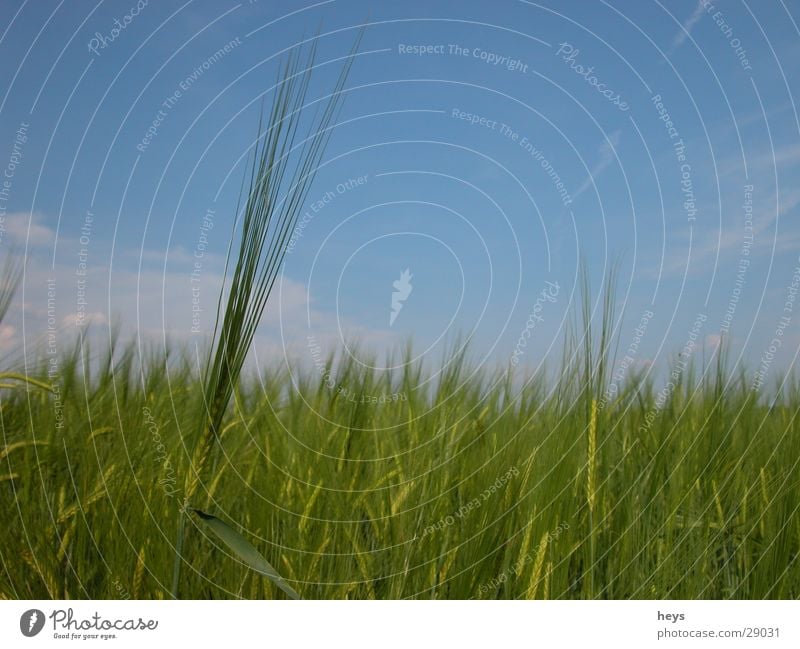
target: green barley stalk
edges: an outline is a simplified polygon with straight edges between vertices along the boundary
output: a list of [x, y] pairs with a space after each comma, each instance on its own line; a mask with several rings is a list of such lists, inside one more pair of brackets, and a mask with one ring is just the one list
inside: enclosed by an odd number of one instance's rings
[[[331, 134], [333, 122], [341, 107], [344, 85], [355, 57], [362, 31], [344, 64], [331, 94], [315, 111], [307, 136], [301, 139], [300, 129], [315, 60], [317, 38], [313, 42], [303, 62], [300, 50], [293, 51], [280, 69], [273, 100], [264, 125], [262, 116], [252, 160], [243, 211], [238, 253], [231, 277], [229, 293], [223, 309], [223, 294], [221, 289], [211, 347], [203, 381], [204, 414], [193, 445], [184, 488], [184, 507], [180, 511], [173, 569], [172, 596], [178, 596], [186, 520], [190, 506], [214, 449], [225, 413], [282, 262], [293, 231]], [[227, 280], [232, 252], [229, 248], [224, 274]]]
[[591, 399], [591, 412], [588, 430], [587, 477], [587, 501], [589, 513], [590, 555], [590, 590], [594, 598], [594, 580], [596, 553], [595, 507], [597, 490], [597, 400]]
[[616, 287], [616, 279], [619, 269], [619, 262], [613, 262], [606, 280], [600, 316], [600, 328], [599, 339], [595, 341], [595, 330], [592, 324], [593, 314], [590, 279], [587, 266], [582, 262], [581, 276], [582, 290], [581, 310], [582, 322], [577, 328], [581, 329], [583, 346], [583, 374], [581, 378], [581, 391], [584, 396], [588, 423], [587, 427], [586, 498], [588, 512], [589, 534], [589, 590], [591, 597], [595, 597], [596, 548], [597, 544], [596, 514], [597, 504], [599, 454], [598, 442], [598, 418], [600, 414], [600, 404], [606, 405], [605, 391], [614, 368], [616, 355], [620, 338], [614, 334]]

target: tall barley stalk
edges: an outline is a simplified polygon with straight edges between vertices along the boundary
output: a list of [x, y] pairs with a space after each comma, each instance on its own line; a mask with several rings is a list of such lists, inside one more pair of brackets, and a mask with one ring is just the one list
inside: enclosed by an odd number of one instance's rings
[[587, 459], [587, 502], [589, 511], [590, 543], [590, 589], [594, 597], [594, 577], [596, 553], [596, 533], [594, 519], [597, 489], [597, 400], [591, 399], [591, 412], [588, 430]]
[[593, 315], [589, 274], [585, 265], [582, 269], [582, 300], [583, 372], [581, 379], [580, 391], [585, 396], [581, 406], [586, 408], [588, 422], [587, 435], [586, 491], [589, 531], [589, 592], [592, 598], [596, 597], [595, 583], [597, 536], [597, 531], [595, 523], [597, 505], [599, 453], [598, 440], [598, 421], [602, 409], [608, 405], [606, 389], [614, 367], [619, 337], [614, 335], [616, 278], [619, 267], [618, 262], [613, 262], [605, 282], [600, 319], [599, 339], [594, 341]]
[[[331, 126], [341, 107], [344, 84], [352, 65], [361, 34], [346, 59], [332, 92], [322, 105], [318, 104], [311, 121], [307, 124], [308, 134], [301, 139], [300, 130], [316, 55], [316, 38], [304, 60], [300, 50], [293, 50], [280, 70], [271, 106], [264, 124], [262, 115], [250, 168], [236, 262], [230, 277], [230, 288], [223, 308], [224, 285], [221, 289], [211, 347], [203, 379], [203, 413], [194, 442], [190, 444], [190, 464], [184, 481], [184, 506], [179, 515], [173, 572], [172, 595], [178, 597], [186, 520], [191, 503], [202, 481], [204, 470], [209, 463], [230, 400], [285, 254], [291, 236], [331, 134]], [[229, 247], [224, 274], [227, 281], [232, 251]]]

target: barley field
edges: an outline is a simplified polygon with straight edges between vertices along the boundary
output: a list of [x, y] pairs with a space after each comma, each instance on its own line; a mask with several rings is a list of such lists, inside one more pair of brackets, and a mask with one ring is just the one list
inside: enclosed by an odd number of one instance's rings
[[[410, 363], [380, 376], [357, 363], [327, 359], [326, 372], [266, 368], [260, 376], [244, 371], [189, 506], [215, 516], [240, 532], [302, 598], [794, 598], [800, 596], [800, 471], [800, 442], [796, 421], [800, 389], [796, 382], [767, 397], [752, 392], [745, 372], [726, 371], [721, 357], [707, 367], [689, 367], [667, 395], [641, 375], [632, 375], [612, 397], [606, 385], [614, 366], [610, 354], [574, 339], [558, 377], [534, 376], [520, 384], [509, 370], [492, 372], [474, 365], [459, 345], [441, 366]], [[0, 393], [2, 518], [0, 592], [6, 598], [170, 598], [177, 519], [184, 504], [191, 456], [185, 438], [197, 425], [204, 391], [191, 354], [180, 349], [142, 351], [132, 343], [95, 351], [86, 339], [53, 361], [42, 352], [26, 383], [6, 373]], [[207, 529], [201, 517], [188, 509], [179, 596], [186, 598], [283, 598], [275, 582], [254, 570]]]

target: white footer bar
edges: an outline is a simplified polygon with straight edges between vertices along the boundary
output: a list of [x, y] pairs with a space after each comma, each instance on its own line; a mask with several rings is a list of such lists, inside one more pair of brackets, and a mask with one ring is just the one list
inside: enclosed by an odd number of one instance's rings
[[570, 601], [543, 602], [507, 601], [394, 601], [376, 602], [354, 601], [165, 601], [0, 601], [0, 647], [58, 646], [161, 647], [190, 642], [193, 647], [335, 647], [360, 648], [454, 647], [541, 646], [546, 643], [593, 647], [655, 647], [684, 646], [800, 647], [800, 603], [785, 601], [672, 601], [592, 602]]

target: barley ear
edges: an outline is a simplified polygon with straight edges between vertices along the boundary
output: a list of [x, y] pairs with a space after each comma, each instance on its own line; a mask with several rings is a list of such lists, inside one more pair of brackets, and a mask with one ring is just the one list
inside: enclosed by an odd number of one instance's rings
[[542, 570], [549, 540], [549, 533], [545, 532], [540, 542], [534, 562], [534, 566], [526, 597], [528, 599], [535, 599], [539, 584], [541, 580]]
[[591, 415], [588, 433], [588, 448], [587, 471], [587, 501], [589, 506], [590, 512], [594, 512], [596, 497], [597, 450], [597, 402], [593, 398], [591, 406]]
[[137, 563], [134, 571], [133, 582], [133, 598], [138, 600], [141, 595], [145, 572], [145, 549], [144, 546], [140, 549], [137, 559]]

